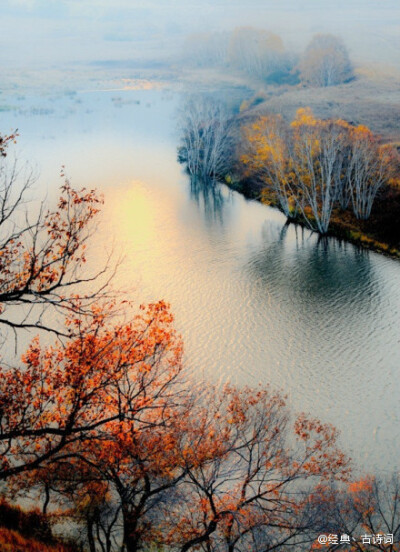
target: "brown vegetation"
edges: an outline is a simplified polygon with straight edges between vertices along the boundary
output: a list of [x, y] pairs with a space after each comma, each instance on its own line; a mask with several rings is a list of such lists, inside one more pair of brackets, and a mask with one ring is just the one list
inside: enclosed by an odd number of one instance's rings
[[59, 538], [55, 538], [52, 533], [49, 518], [40, 513], [39, 510], [24, 511], [19, 506], [12, 506], [3, 500], [0, 500], [0, 548], [2, 552], [77, 552], [77, 548], [73, 545], [62, 542]]

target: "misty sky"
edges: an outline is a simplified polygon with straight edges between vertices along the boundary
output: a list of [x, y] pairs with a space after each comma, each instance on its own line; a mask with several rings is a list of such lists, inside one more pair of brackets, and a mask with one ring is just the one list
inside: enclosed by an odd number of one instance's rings
[[250, 0], [246, 3], [242, 0], [217, 0], [213, 2], [205, 0], [5, 0], [0, 0], [0, 62], [4, 67], [21, 66], [43, 66], [67, 62], [72, 63], [86, 61], [141, 59], [154, 59], [175, 53], [187, 33], [214, 30], [228, 30], [240, 25], [252, 25], [280, 33], [289, 47], [299, 48], [316, 32], [333, 32], [341, 36], [348, 44], [351, 52], [355, 58], [396, 62], [400, 57], [400, 0]]

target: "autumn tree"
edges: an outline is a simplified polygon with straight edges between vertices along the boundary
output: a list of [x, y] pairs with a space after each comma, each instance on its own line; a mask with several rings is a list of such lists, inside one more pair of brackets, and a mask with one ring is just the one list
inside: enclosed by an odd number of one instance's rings
[[[51, 495], [52, 516], [53, 522], [69, 523], [74, 527], [76, 536], [74, 540], [80, 543], [82, 548], [88, 548], [92, 552], [113, 552], [121, 549], [121, 539], [122, 527], [120, 521], [120, 508], [114, 499], [109, 485], [100, 480], [86, 480], [82, 482], [80, 478], [81, 474], [70, 471], [68, 477], [61, 462], [56, 464], [57, 469], [54, 470], [55, 465], [51, 466], [47, 474], [43, 470], [35, 474], [36, 480], [31, 482], [38, 488], [41, 482], [45, 480]], [[62, 469], [62, 486], [59, 478]]]
[[273, 115], [266, 115], [258, 118], [254, 123], [242, 128], [243, 138], [242, 143], [241, 160], [245, 168], [245, 174], [258, 182], [277, 203], [284, 214], [289, 218], [295, 218], [298, 210], [297, 205], [297, 190], [292, 177], [289, 164], [289, 151], [290, 133], [287, 125], [281, 116]]
[[[398, 472], [390, 475], [367, 476], [348, 482], [347, 486], [323, 485], [309, 498], [320, 511], [320, 534], [343, 534], [349, 536], [349, 543], [345, 547], [353, 552], [368, 552], [372, 550], [379, 550], [389, 552], [398, 552], [400, 543], [400, 483]], [[328, 551], [337, 550], [338, 546], [332, 543], [322, 547]], [[322, 548], [315, 543], [311, 550], [316, 550]]]
[[[55, 210], [48, 210], [43, 203], [38, 206], [29, 201], [28, 194], [34, 182], [32, 172], [24, 173], [16, 161], [12, 162], [5, 155], [14, 136], [0, 138], [0, 225], [2, 237], [0, 241], [0, 329], [12, 328], [16, 337], [19, 330], [45, 330], [66, 337], [68, 332], [56, 323], [54, 316], [57, 312], [91, 312], [88, 305], [104, 291], [105, 280], [97, 285], [93, 283], [104, 271], [86, 275], [82, 268], [86, 260], [85, 249], [93, 227], [92, 223], [103, 200], [92, 190], [74, 190], [67, 179], [62, 186], [60, 199]], [[90, 291], [83, 291], [85, 284], [90, 284]], [[45, 317], [45, 311], [50, 308], [53, 312]], [[76, 300], [78, 292], [81, 299]]]
[[[31, 202], [27, 211], [28, 193], [33, 182], [30, 173], [24, 178], [15, 162], [7, 163], [7, 150], [16, 135], [10, 135], [0, 139], [0, 225], [3, 233], [0, 248], [0, 328], [12, 328], [16, 337], [19, 330], [45, 330], [47, 334], [65, 338], [63, 344], [45, 349], [36, 337], [20, 362], [7, 358], [8, 365], [2, 359], [0, 385], [0, 480], [38, 465], [63, 447], [71, 439], [94, 422], [107, 419], [107, 413], [97, 410], [97, 402], [112, 378], [104, 367], [96, 372], [96, 362], [83, 368], [83, 351], [89, 352], [89, 343], [103, 325], [103, 316], [93, 302], [102, 298], [106, 283], [93, 283], [102, 272], [88, 276], [83, 271], [86, 244], [90, 236], [93, 221], [102, 201], [94, 190], [74, 190], [67, 180], [62, 187], [56, 210], [47, 210], [43, 203], [35, 209]], [[63, 313], [67, 320], [62, 325], [55, 313]]]
[[[94, 191], [76, 191], [66, 181], [56, 210], [47, 212], [42, 205], [33, 221], [20, 215], [31, 180], [19, 181], [16, 169], [9, 172], [3, 163], [2, 218], [4, 240], [0, 253], [2, 266], [1, 293], [2, 313], [9, 306], [13, 307], [12, 315], [22, 317], [16, 320], [9, 313], [0, 321], [14, 329], [47, 330], [47, 336], [36, 337], [23, 355], [22, 362], [9, 360], [8, 365], [2, 364], [0, 383], [0, 479], [15, 484], [25, 478], [33, 487], [41, 482], [45, 492], [44, 510], [48, 508], [53, 481], [41, 476], [49, 473], [49, 466], [64, 459], [78, 458], [82, 451], [97, 453], [104, 443], [114, 443], [114, 448], [122, 447], [124, 424], [133, 434], [147, 426], [154, 432], [156, 426], [165, 424], [174, 400], [179, 400], [175, 390], [181, 369], [181, 342], [172, 327], [172, 316], [167, 305], [161, 301], [141, 308], [128, 323], [117, 322], [116, 311], [132, 312], [126, 300], [118, 309], [115, 303], [100, 301], [102, 297], [98, 290], [84, 295], [82, 288], [97, 277], [83, 277], [80, 272], [85, 261], [85, 247], [101, 200]], [[97, 506], [82, 508], [82, 502], [77, 501], [88, 522], [99, 529], [108, 540], [110, 535]], [[61, 325], [44, 313], [47, 306], [64, 313], [65, 319]], [[8, 144], [15, 138], [11, 136], [1, 140], [1, 157], [6, 157]], [[47, 344], [52, 334], [62, 339], [52, 345]]]
[[293, 122], [288, 127], [279, 116], [265, 116], [256, 121], [249, 129], [245, 129], [249, 152], [241, 158], [243, 162], [258, 173], [266, 176], [265, 181], [274, 191], [285, 214], [290, 217], [300, 213], [311, 229], [323, 234], [327, 232], [333, 208], [335, 204], [341, 184], [342, 147], [347, 137], [347, 124], [341, 121], [317, 120], [309, 109], [299, 109]]
[[341, 121], [318, 120], [314, 117], [311, 110], [298, 110], [295, 120], [291, 123], [292, 137], [290, 156], [290, 168], [293, 173], [297, 192], [297, 204], [304, 218], [312, 229], [316, 229], [321, 234], [327, 234], [332, 213], [341, 185], [341, 174], [340, 169], [342, 162], [341, 154], [343, 145], [347, 137], [347, 124]]
[[150, 423], [143, 420], [143, 413], [149, 409], [158, 413], [158, 421], [162, 421], [166, 397], [171, 396], [174, 382], [181, 370], [181, 344], [172, 329], [172, 317], [165, 303], [159, 302], [148, 306], [129, 323], [124, 325], [113, 324], [108, 320], [106, 311], [93, 308], [92, 316], [86, 321], [72, 313], [66, 320], [66, 327], [73, 327], [75, 337], [63, 345], [42, 347], [39, 339], [35, 339], [23, 357], [24, 366], [7, 369], [3, 368], [0, 383], [0, 478], [4, 479], [22, 472], [36, 468], [66, 448], [73, 445], [85, 448], [88, 441], [98, 434], [99, 428], [110, 429], [107, 424], [122, 423], [126, 420], [140, 424]]
[[[148, 427], [135, 425], [129, 422], [115, 426], [115, 432], [111, 431], [101, 440], [101, 448], [96, 444], [87, 448], [84, 454], [60, 457], [63, 469], [58, 488], [63, 489], [65, 475], [69, 473], [79, 477], [83, 490], [88, 488], [87, 481], [102, 481], [110, 487], [114, 510], [120, 512], [121, 540], [128, 552], [135, 552], [141, 549], [144, 544], [164, 540], [159, 528], [159, 517], [165, 504], [169, 502], [174, 494], [174, 489], [185, 473], [185, 468], [176, 455], [178, 441], [182, 439], [185, 429], [185, 413], [176, 403], [165, 409], [163, 422], [149, 410]], [[56, 468], [60, 466], [60, 461], [56, 461]]]
[[241, 160], [250, 176], [258, 178], [269, 196], [274, 198], [289, 219], [300, 216], [311, 229], [323, 234], [327, 234], [333, 210], [338, 207], [346, 210], [350, 203], [356, 217], [366, 219], [370, 216], [373, 203], [380, 188], [389, 183], [395, 174], [395, 152], [391, 146], [381, 145], [378, 138], [365, 126], [354, 126], [340, 119], [317, 119], [309, 108], [302, 108], [297, 111], [295, 119], [288, 125], [280, 115], [265, 115], [243, 128], [243, 142]]
[[[76, 511], [77, 497], [85, 497], [82, 521], [86, 529], [91, 550], [96, 551], [98, 547], [110, 549], [113, 535], [118, 546], [125, 546], [128, 552], [137, 552], [147, 543], [163, 541], [163, 536], [160, 532], [159, 519], [162, 514], [162, 508], [171, 501], [176, 485], [185, 473], [185, 468], [176, 455], [177, 449], [177, 440], [181, 439], [185, 430], [184, 411], [171, 401], [172, 409], [165, 407], [162, 418], [154, 412], [148, 411], [147, 426], [133, 423], [129, 420], [119, 424], [108, 425], [107, 434], [103, 433], [100, 440], [93, 439], [84, 451], [71, 450], [61, 455], [50, 465], [53, 493], [64, 498], [71, 507], [72, 512]], [[107, 497], [102, 503], [103, 512], [97, 499], [93, 499], [92, 489], [99, 487], [107, 490]], [[94, 531], [94, 527], [100, 527], [101, 534]], [[113, 530], [114, 526], [118, 527], [119, 531]]]
[[[172, 452], [175, 426], [182, 433], [181, 417], [185, 397], [183, 384], [180, 379], [182, 368], [182, 348], [180, 340], [172, 326], [173, 319], [166, 304], [159, 302], [142, 308], [130, 323], [118, 324], [106, 309], [96, 307], [91, 317], [77, 317], [75, 312], [66, 320], [66, 325], [75, 327], [73, 334], [66, 344], [43, 348], [35, 339], [23, 358], [25, 367], [6, 370], [0, 384], [0, 444], [1, 450], [0, 479], [6, 479], [11, 489], [36, 490], [43, 498], [45, 511], [55, 494], [65, 499], [61, 504], [61, 511], [69, 518], [84, 524], [88, 545], [93, 552], [99, 543], [104, 550], [110, 550], [116, 540], [116, 527], [121, 527], [122, 537], [129, 551], [138, 549], [138, 544], [153, 534], [145, 517], [165, 490], [173, 486], [177, 476]], [[93, 498], [93, 488], [103, 498], [100, 502]]]
[[347, 461], [336, 445], [336, 430], [302, 415], [292, 421], [282, 396], [265, 389], [236, 389], [228, 386], [213, 400], [208, 400], [199, 413], [192, 419], [178, 457], [184, 459], [187, 474], [178, 484], [178, 497], [165, 510], [163, 531], [170, 546], [182, 552], [199, 549], [207, 551], [230, 552], [248, 550], [266, 550], [282, 549], [306, 542], [310, 543], [314, 537], [314, 519], [308, 506], [308, 482], [313, 486], [325, 480], [346, 478], [348, 473]]
[[[268, 389], [237, 389], [230, 386], [201, 393], [183, 380], [182, 343], [173, 326], [173, 318], [168, 305], [162, 301], [143, 306], [133, 314], [129, 302], [122, 303], [128, 322], [115, 315], [116, 303], [96, 302], [97, 294], [65, 295], [63, 290], [78, 289], [87, 281], [78, 274], [84, 262], [84, 246], [100, 201], [94, 191], [75, 191], [66, 182], [56, 211], [41, 211], [31, 224], [28, 219], [22, 227], [12, 220], [24, 194], [13, 197], [12, 186], [4, 189], [3, 213], [10, 238], [3, 247], [2, 303], [6, 306], [54, 307], [66, 315], [60, 330], [33, 311], [16, 327], [48, 330], [45, 336], [64, 337], [51, 344], [36, 336], [18, 362], [1, 366], [0, 391], [0, 480], [7, 482], [10, 490], [31, 489], [43, 495], [43, 510], [48, 512], [51, 503], [62, 507], [59, 512], [85, 526], [85, 538], [91, 552], [121, 550], [136, 552], [151, 543], [183, 552], [193, 549], [236, 552], [249, 548], [267, 550], [311, 542], [315, 513], [309, 501], [310, 489], [330, 479], [342, 480], [348, 476], [347, 460], [336, 446], [336, 430], [304, 415], [292, 419], [282, 396]], [[213, 146], [226, 147], [226, 138], [215, 112], [208, 130], [202, 117], [192, 136], [202, 137], [202, 163], [214, 169], [201, 176], [217, 176], [222, 166]], [[298, 123], [307, 127], [317, 126], [308, 120]]]
[[329, 34], [320, 34], [315, 35], [307, 47], [299, 65], [301, 80], [309, 85], [324, 87], [339, 84], [347, 81], [353, 76], [353, 72], [347, 49], [343, 42], [336, 36]]
[[373, 549], [391, 552], [399, 551], [400, 543], [400, 485], [399, 474], [396, 473], [388, 476], [366, 477], [351, 483], [343, 500], [344, 508], [344, 514], [348, 516], [352, 525], [350, 534], [356, 539], [361, 534], [371, 535], [370, 542], [365, 542], [358, 545], [358, 550], [365, 552], [372, 547]]
[[[325, 481], [346, 479], [348, 475], [348, 462], [336, 445], [337, 432], [330, 426], [304, 416], [292, 417], [281, 394], [264, 388], [239, 390], [226, 385], [220, 392], [211, 387], [203, 392], [170, 394], [162, 409], [162, 418], [157, 407], [142, 413], [141, 425], [126, 417], [123, 422], [113, 421], [102, 427], [85, 442], [85, 447], [73, 444], [51, 459], [44, 470], [40, 468], [32, 478], [32, 487], [41, 479], [51, 486], [52, 495], [65, 497], [67, 511], [82, 512], [76, 520], [84, 524], [91, 552], [117, 550], [124, 545], [128, 552], [135, 552], [153, 544], [181, 551], [201, 549], [212, 551], [270, 550], [309, 543], [315, 538], [317, 510], [309, 504], [310, 491]], [[103, 497], [104, 510], [100, 512], [99, 497]], [[102, 517], [108, 510], [109, 516]]]

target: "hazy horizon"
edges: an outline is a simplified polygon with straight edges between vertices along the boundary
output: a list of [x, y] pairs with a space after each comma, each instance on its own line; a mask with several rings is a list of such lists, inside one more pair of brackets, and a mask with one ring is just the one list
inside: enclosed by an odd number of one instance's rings
[[378, 2], [355, 0], [337, 2], [314, 0], [303, 0], [299, 2], [292, 0], [253, 0], [245, 7], [242, 0], [219, 0], [215, 2], [150, 0], [119, 0], [117, 4], [111, 0], [3, 0], [0, 10], [0, 23], [1, 65], [5, 68], [33, 68], [50, 67], [68, 63], [89, 63], [99, 61], [173, 59], [179, 52], [187, 35], [200, 32], [231, 30], [237, 26], [253, 26], [270, 30], [281, 35], [287, 48], [297, 50], [302, 47], [318, 32], [330, 32], [338, 35], [345, 41], [354, 60], [362, 62], [399, 64], [400, 55], [400, 3], [394, 0], [382, 0]]

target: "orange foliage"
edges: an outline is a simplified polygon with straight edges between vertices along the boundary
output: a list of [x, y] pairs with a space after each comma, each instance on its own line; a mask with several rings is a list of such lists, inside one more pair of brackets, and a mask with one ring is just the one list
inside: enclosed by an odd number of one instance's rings
[[48, 545], [34, 539], [24, 537], [16, 531], [0, 527], [0, 548], [2, 552], [72, 552], [75, 550], [70, 546], [60, 544]]
[[[101, 283], [96, 291], [92, 284], [89, 292], [83, 292], [82, 287], [85, 283], [94, 281], [103, 271], [84, 277], [79, 272], [86, 260], [85, 249], [91, 230], [91, 224], [98, 212], [103, 200], [94, 190], [74, 190], [66, 179], [62, 168], [61, 176], [65, 179], [57, 206], [54, 210], [46, 210], [43, 204], [36, 208], [27, 208], [26, 195], [34, 180], [31, 174], [23, 178], [16, 161], [9, 167], [5, 159], [9, 145], [15, 140], [16, 134], [4, 137], [0, 136], [0, 169], [2, 176], [0, 206], [0, 225], [2, 237], [0, 247], [0, 328], [11, 328], [16, 333], [21, 329], [45, 330], [64, 337], [69, 335], [57, 320], [53, 318], [51, 322], [42, 313], [47, 306], [55, 313], [64, 311], [82, 313], [88, 311], [88, 305], [106, 291]], [[80, 301], [76, 300], [78, 290], [81, 294]]]
[[6, 303], [11, 297], [14, 301], [26, 295], [50, 293], [62, 284], [70, 265], [78, 266], [86, 261], [84, 250], [82, 246], [82, 232], [89, 223], [98, 212], [98, 205], [101, 201], [93, 190], [89, 191], [83, 189], [79, 192], [71, 188], [67, 181], [61, 188], [62, 193], [56, 211], [47, 213], [40, 222], [40, 226], [32, 230], [36, 233], [43, 232], [43, 235], [37, 235], [35, 240], [42, 240], [41, 247], [35, 247], [24, 238], [25, 231], [13, 238], [4, 242], [0, 250], [0, 286], [1, 290], [0, 303]]
[[[330, 479], [345, 480], [348, 476], [348, 461], [336, 446], [337, 433], [333, 427], [301, 415], [291, 424], [284, 397], [268, 388], [240, 389], [227, 385], [220, 392], [210, 387], [204, 394], [192, 393], [182, 379], [182, 341], [173, 328], [173, 318], [168, 304], [162, 301], [143, 306], [129, 323], [120, 323], [114, 315], [116, 304], [91, 303], [84, 311], [81, 307], [84, 298], [75, 295], [69, 299], [64, 328], [65, 342], [45, 347], [37, 336], [22, 357], [22, 366], [3, 368], [0, 383], [0, 479], [11, 479], [15, 489], [46, 487], [68, 501], [63, 514], [94, 523], [103, 504], [117, 501], [123, 524], [123, 540], [128, 552], [135, 551], [145, 542], [157, 540], [171, 546], [180, 545], [182, 552], [211, 539], [211, 535], [248, 546], [248, 537], [256, 527], [265, 530], [289, 526], [295, 531], [309, 499], [293, 492], [299, 481], [319, 484]], [[3, 303], [10, 297], [23, 300], [27, 292], [35, 297], [46, 297], [63, 284], [69, 265], [73, 269], [85, 261], [81, 232], [95, 215], [100, 201], [94, 191], [75, 192], [66, 182], [56, 212], [46, 214], [38, 227], [45, 242], [39, 252], [21, 240], [7, 243], [0, 252], [1, 286], [5, 291]], [[273, 161], [287, 170], [286, 148], [280, 121], [275, 119], [256, 162]], [[293, 129], [318, 126], [308, 111], [299, 114]], [[264, 136], [264, 120], [253, 130], [256, 142]], [[290, 190], [293, 177], [290, 171], [283, 186]], [[285, 532], [274, 532], [277, 544]], [[20, 537], [9, 534], [8, 539]]]
[[16, 130], [13, 134], [5, 136], [0, 136], [0, 157], [6, 157], [7, 155], [7, 147], [11, 142], [15, 142], [17, 136], [18, 136], [17, 132]]
[[296, 499], [293, 491], [300, 481], [314, 480], [318, 482], [334, 478], [346, 480], [349, 473], [347, 460], [336, 446], [337, 433], [332, 427], [301, 415], [295, 422], [294, 431], [298, 438], [297, 444], [289, 445], [287, 439], [292, 439], [284, 399], [280, 394], [274, 394], [268, 389], [237, 389], [227, 385], [220, 396], [216, 393], [216, 399], [207, 401], [207, 409], [197, 411], [186, 431], [185, 442], [190, 439], [190, 449], [186, 446], [178, 456], [184, 455], [189, 478], [181, 481], [183, 497], [179, 504], [170, 505], [164, 515], [165, 519], [163, 529], [168, 544], [182, 546], [181, 550], [188, 550], [197, 544], [222, 540], [228, 545], [235, 543], [238, 550], [254, 549], [249, 540], [254, 529], [267, 531], [276, 545], [288, 535], [273, 528], [281, 527], [292, 527], [294, 539], [297, 534], [296, 529], [306, 503], [300, 493]]
[[74, 327], [74, 337], [63, 346], [42, 347], [37, 337], [23, 356], [24, 369], [3, 369], [3, 376], [0, 382], [0, 408], [2, 412], [2, 424], [0, 438], [3, 455], [0, 460], [0, 476], [4, 478], [38, 466], [73, 443], [83, 451], [89, 440], [94, 441], [101, 427], [123, 439], [129, 439], [124, 423], [131, 423], [153, 425], [166, 417], [165, 407], [172, 392], [173, 385], [181, 370], [182, 345], [172, 326], [173, 319], [167, 304], [161, 301], [142, 308], [129, 324], [111, 325], [107, 317], [113, 306], [98, 308], [93, 306], [91, 318], [76, 317], [72, 312], [66, 321], [67, 327]]
[[366, 493], [370, 493], [372, 492], [372, 488], [373, 480], [371, 477], [366, 477], [352, 482], [351, 481], [348, 485], [348, 489], [351, 494], [355, 495], [366, 492]]

